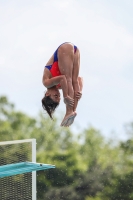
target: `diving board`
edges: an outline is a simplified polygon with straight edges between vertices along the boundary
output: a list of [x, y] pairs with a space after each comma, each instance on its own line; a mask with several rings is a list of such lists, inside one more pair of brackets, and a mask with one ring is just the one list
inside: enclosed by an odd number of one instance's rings
[[39, 163], [27, 162], [21, 162], [19, 163], [9, 164], [1, 166], [0, 167], [0, 178], [3, 178], [4, 177], [16, 175], [30, 172], [35, 171], [45, 170], [48, 169], [55, 168], [55, 166], [54, 165], [46, 164]]
[[20, 140], [4, 141], [0, 142], [0, 200], [15, 199], [24, 200], [37, 200], [37, 192], [39, 193], [39, 191], [37, 191], [36, 183], [36, 177], [37, 179], [36, 173], [37, 171], [42, 170], [54, 168], [56, 167], [53, 165], [46, 164], [36, 163], [36, 139], [32, 138], [29, 139]]
[[[1, 178], [0, 179], [0, 200], [15, 199], [23, 200], [24, 199], [33, 200], [37, 200], [36, 196], [37, 192], [36, 181], [37, 176], [36, 175], [36, 171], [32, 171], [31, 173], [24, 173], [23, 175], [19, 174], [15, 176], [8, 176]], [[35, 138], [31, 138], [29, 139], [20, 140], [4, 141], [0, 142], [0, 166], [17, 163], [26, 162], [26, 161], [36, 163], [36, 140]], [[23, 194], [21, 198], [20, 197], [20, 190]]]

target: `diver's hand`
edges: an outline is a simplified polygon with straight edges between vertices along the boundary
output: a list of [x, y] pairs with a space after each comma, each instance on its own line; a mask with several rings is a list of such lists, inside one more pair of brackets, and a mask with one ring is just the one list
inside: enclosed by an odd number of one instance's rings
[[64, 96], [64, 103], [69, 106], [73, 107], [74, 105], [74, 98], [73, 100], [70, 96], [66, 96], [65, 98]]
[[75, 93], [75, 97], [79, 100], [81, 99], [82, 95], [83, 94], [79, 91]]

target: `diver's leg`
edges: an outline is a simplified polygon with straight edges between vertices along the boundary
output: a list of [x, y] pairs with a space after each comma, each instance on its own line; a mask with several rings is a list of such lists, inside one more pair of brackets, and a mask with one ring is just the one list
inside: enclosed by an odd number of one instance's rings
[[[63, 44], [58, 50], [58, 63], [61, 74], [65, 75], [67, 80], [68, 88], [68, 92], [67, 92], [70, 97], [73, 98], [74, 98], [74, 92], [72, 84], [72, 73], [73, 69], [74, 55], [74, 49], [72, 45], [70, 44]], [[61, 124], [61, 126], [65, 126], [65, 125], [67, 122], [69, 118], [73, 118], [75, 115], [75, 113], [73, 111], [73, 107], [66, 105], [66, 113], [64, 118]]]
[[80, 87], [78, 79], [80, 67], [80, 53], [78, 49], [77, 50], [74, 56], [74, 63], [72, 75], [72, 81], [74, 92], [74, 108], [73, 109], [75, 113], [78, 103], [78, 99], [76, 97], [76, 93], [80, 91]]
[[78, 75], [79, 75], [80, 65], [80, 53], [78, 49], [77, 49], [76, 53], [74, 55], [73, 72], [72, 70], [72, 81], [74, 92], [74, 105], [73, 110], [75, 114], [73, 118], [71, 118], [67, 121], [66, 126], [69, 126], [73, 123], [76, 116], [77, 115], [76, 110], [78, 103], [78, 99], [76, 97], [76, 92], [80, 91], [80, 87]]

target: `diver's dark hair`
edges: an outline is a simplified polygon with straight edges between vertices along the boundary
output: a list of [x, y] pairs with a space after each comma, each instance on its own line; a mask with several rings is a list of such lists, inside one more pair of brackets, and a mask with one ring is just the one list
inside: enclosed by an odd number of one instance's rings
[[42, 100], [42, 106], [44, 110], [46, 110], [51, 119], [53, 119], [52, 115], [56, 108], [56, 107], [60, 104], [52, 100], [50, 96], [44, 96]]

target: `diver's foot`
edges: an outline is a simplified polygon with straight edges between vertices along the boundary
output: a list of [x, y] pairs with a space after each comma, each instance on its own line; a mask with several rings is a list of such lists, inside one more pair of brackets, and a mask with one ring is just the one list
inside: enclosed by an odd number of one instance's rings
[[73, 118], [75, 115], [75, 113], [73, 112], [71, 113], [67, 115], [66, 114], [61, 124], [61, 126], [65, 126], [66, 125], [68, 120]]
[[69, 118], [67, 122], [67, 123], [63, 126], [68, 127], [73, 124], [75, 118], [77, 114], [78, 113], [74, 112], [75, 116], [74, 114], [73, 117]]
[[71, 114], [65, 116], [61, 124], [61, 126], [67, 127], [71, 125], [73, 123], [75, 116], [76, 118], [77, 113], [76, 112], [72, 112]]

